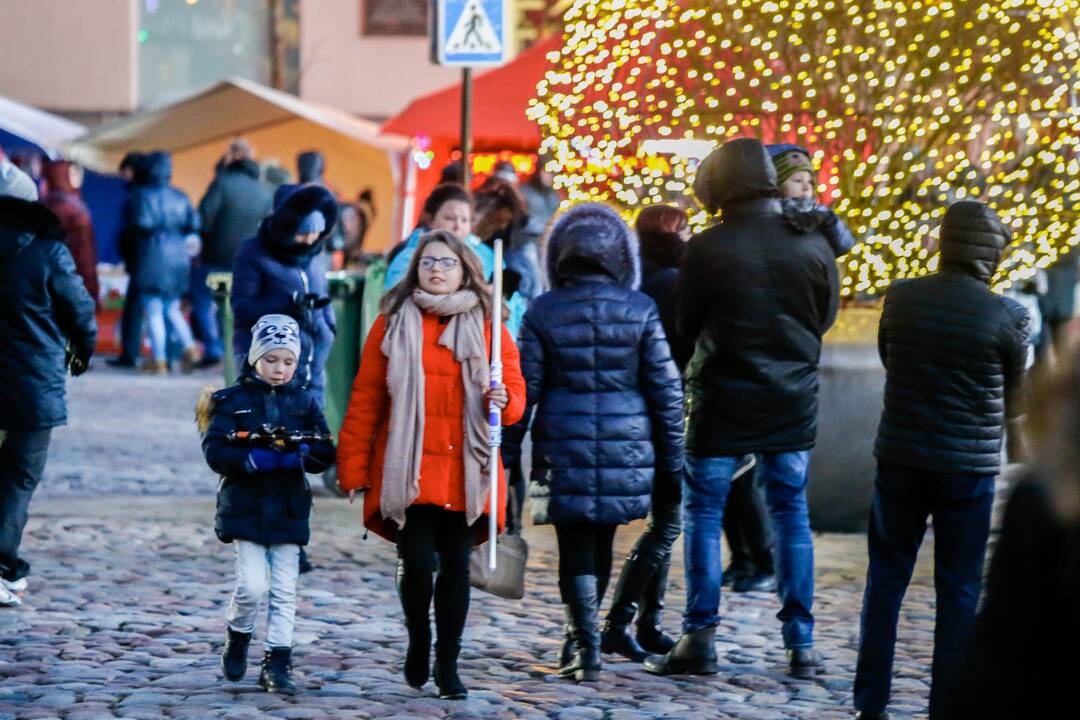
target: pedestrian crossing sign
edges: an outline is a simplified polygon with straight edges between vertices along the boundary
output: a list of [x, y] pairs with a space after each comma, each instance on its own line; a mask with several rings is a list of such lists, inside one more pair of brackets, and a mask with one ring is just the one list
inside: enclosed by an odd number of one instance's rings
[[436, 0], [434, 57], [437, 64], [452, 66], [474, 66], [497, 65], [506, 62], [508, 55], [509, 0]]

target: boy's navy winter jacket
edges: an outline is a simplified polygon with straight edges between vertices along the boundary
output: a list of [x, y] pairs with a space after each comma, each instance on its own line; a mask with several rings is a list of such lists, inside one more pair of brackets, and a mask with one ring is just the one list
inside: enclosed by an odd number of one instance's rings
[[85, 289], [70, 253], [63, 241], [63, 230], [58, 217], [41, 203], [5, 196], [0, 198], [0, 335], [7, 345], [0, 357], [0, 431], [35, 431], [65, 424], [67, 419], [65, 394], [66, 380], [65, 347], [69, 342], [73, 353], [87, 359], [94, 353], [97, 329], [94, 303]]
[[639, 282], [640, 264], [636, 239], [617, 214], [604, 206], [585, 204], [568, 211], [553, 226], [548, 247], [548, 272], [554, 289], [536, 299], [526, 313], [521, 334], [522, 364], [529, 404], [536, 407], [533, 440], [532, 490], [534, 519], [537, 523], [571, 524], [575, 523], [622, 524], [648, 515], [655, 472], [668, 482], [683, 468], [682, 389], [654, 301], [634, 289]]
[[146, 184], [138, 186], [130, 195], [127, 210], [127, 225], [133, 237], [135, 256], [135, 273], [133, 280], [139, 292], [145, 295], [158, 295], [168, 298], [178, 298], [189, 289], [191, 261], [186, 238], [199, 232], [199, 217], [186, 195], [178, 189], [169, 186], [172, 172], [172, 160], [166, 152], [154, 152], [146, 156], [141, 167], [141, 175]]
[[[265, 545], [280, 544], [307, 544], [310, 534], [311, 490], [304, 473], [299, 470], [280, 469], [268, 472], [249, 473], [247, 462], [252, 446], [228, 441], [228, 434], [233, 431], [255, 431], [266, 425], [294, 431], [307, 431], [328, 434], [328, 426], [314, 395], [302, 389], [298, 379], [284, 386], [271, 386], [253, 373], [248, 371], [237, 384], [214, 393], [209, 428], [203, 439], [203, 450], [209, 467], [223, 478], [218, 494], [215, 530], [222, 543], [240, 539]], [[334, 464], [335, 450], [331, 442], [312, 444], [303, 469], [312, 474], [323, 472]]]
[[[321, 389], [321, 377], [336, 331], [334, 313], [330, 306], [326, 274], [328, 267], [323, 250], [326, 238], [332, 230], [337, 218], [337, 204], [330, 192], [318, 185], [303, 186], [282, 186], [275, 195], [275, 212], [263, 221], [256, 236], [248, 240], [241, 246], [234, 263], [231, 298], [234, 321], [233, 349], [236, 354], [246, 354], [251, 342], [251, 329], [260, 317], [267, 314], [285, 314], [297, 320], [301, 331], [302, 350], [297, 372], [305, 388]], [[301, 223], [314, 210], [324, 215], [326, 229], [313, 246], [298, 245], [294, 238]], [[322, 307], [305, 307], [298, 299], [314, 294]]]

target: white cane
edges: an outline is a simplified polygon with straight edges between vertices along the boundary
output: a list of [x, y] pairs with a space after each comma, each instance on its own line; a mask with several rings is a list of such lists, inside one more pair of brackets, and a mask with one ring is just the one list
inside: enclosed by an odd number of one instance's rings
[[[490, 497], [489, 532], [489, 567], [492, 571], [496, 569], [499, 503], [498, 476], [502, 431], [501, 409], [493, 402], [489, 406], [489, 447], [492, 451], [489, 466]], [[490, 387], [495, 388], [503, 383], [503, 366], [501, 360], [502, 303], [503, 267], [503, 241], [495, 238], [494, 248], [492, 323], [490, 374]]]

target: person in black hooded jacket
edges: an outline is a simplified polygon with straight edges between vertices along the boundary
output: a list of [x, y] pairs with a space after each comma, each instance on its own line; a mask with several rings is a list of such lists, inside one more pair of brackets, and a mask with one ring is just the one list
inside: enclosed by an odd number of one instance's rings
[[1015, 415], [1028, 357], [1029, 314], [1019, 303], [993, 293], [988, 285], [1012, 236], [991, 208], [978, 201], [959, 201], [948, 208], [940, 230], [940, 271], [925, 277], [894, 282], [887, 293], [879, 331], [879, 351], [886, 370], [885, 402], [875, 449], [878, 466], [868, 537], [869, 565], [861, 621], [861, 637], [853, 699], [862, 719], [883, 717], [888, 702], [898, 615], [929, 517], [933, 517], [935, 541], [935, 588], [937, 596], [930, 717], [942, 717], [940, 681], [956, 668], [974, 620], [990, 523], [995, 478], [999, 471], [1006, 414]]
[[691, 239], [678, 279], [677, 308], [679, 331], [696, 346], [685, 374], [688, 411], [687, 449], [689, 470], [684, 485], [687, 597], [682, 636], [669, 654], [647, 658], [645, 668], [654, 674], [716, 673], [715, 628], [719, 621], [721, 567], [719, 534], [728, 490], [745, 454], [758, 455], [775, 534], [783, 636], [792, 675], [806, 677], [820, 671], [821, 658], [813, 649], [813, 548], [806, 501], [807, 469], [816, 434], [818, 370], [822, 336], [834, 321], [839, 302], [838, 277], [833, 251], [820, 232], [800, 232], [783, 216], [774, 166], [761, 142], [753, 139], [733, 139], [704, 159], [694, 183], [695, 193], [709, 212], [722, 211], [721, 222]]
[[634, 289], [639, 285], [640, 263], [636, 237], [614, 210], [593, 203], [575, 206], [555, 221], [548, 239], [547, 268], [553, 289], [537, 298], [526, 312], [521, 333], [522, 367], [526, 382], [528, 404], [537, 408], [533, 426], [532, 503], [535, 523], [555, 525], [559, 548], [559, 585], [576, 654], [560, 667], [560, 676], [595, 681], [601, 667], [598, 611], [611, 571], [613, 539], [617, 526], [647, 516], [654, 484], [679, 484], [683, 461], [682, 390], [654, 301]]
[[37, 200], [37, 189], [30, 178], [6, 161], [0, 160], [0, 335], [5, 341], [5, 350], [0, 357], [0, 483], [0, 606], [20, 604], [14, 593], [23, 591], [30, 564], [18, 555], [30, 499], [43, 474], [52, 428], [66, 424], [66, 374], [79, 375], [87, 369], [96, 341], [95, 305], [77, 273], [72, 255], [64, 243], [64, 230], [57, 216]]

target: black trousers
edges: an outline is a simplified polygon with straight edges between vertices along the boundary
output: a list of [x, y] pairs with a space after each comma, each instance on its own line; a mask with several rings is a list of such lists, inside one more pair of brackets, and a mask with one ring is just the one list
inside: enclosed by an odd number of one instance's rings
[[470, 601], [469, 560], [476, 529], [467, 525], [464, 512], [453, 512], [434, 505], [413, 505], [407, 509], [405, 526], [401, 529], [398, 539], [398, 551], [401, 567], [399, 591], [404, 612], [410, 628], [430, 628], [429, 611], [434, 597], [437, 639], [436, 653], [444, 652], [457, 655]]
[[23, 532], [28, 518], [28, 508], [33, 494], [43, 475], [51, 436], [51, 429], [31, 431], [0, 431], [0, 525], [0, 576], [9, 581], [16, 581], [30, 573], [30, 564], [18, 556]]
[[743, 575], [774, 574], [774, 564], [772, 551], [774, 541], [763, 489], [757, 479], [757, 473], [752, 471], [746, 473], [733, 482], [727, 499], [723, 520], [723, 530], [731, 551], [731, 566]]
[[584, 523], [568, 525], [555, 524], [559, 553], [559, 584], [563, 602], [569, 604], [574, 597], [566, 590], [573, 586], [573, 578], [584, 575], [591, 575], [597, 577], [597, 591], [598, 605], [602, 600], [611, 574], [613, 541], [617, 525], [601, 525]]

